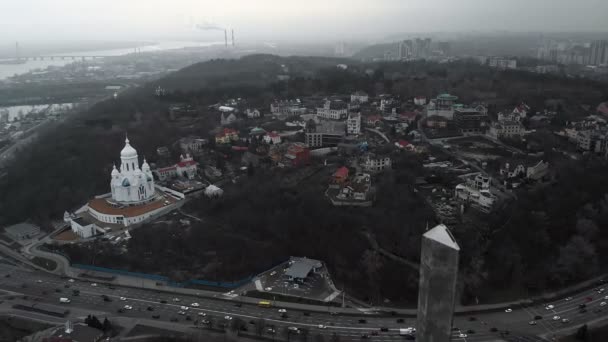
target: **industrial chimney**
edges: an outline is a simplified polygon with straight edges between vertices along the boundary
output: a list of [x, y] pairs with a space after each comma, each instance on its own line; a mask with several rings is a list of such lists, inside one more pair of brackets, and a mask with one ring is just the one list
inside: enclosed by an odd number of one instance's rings
[[224, 30], [225, 36], [225, 46], [227, 49], [228, 45], [227, 30], [226, 29]]

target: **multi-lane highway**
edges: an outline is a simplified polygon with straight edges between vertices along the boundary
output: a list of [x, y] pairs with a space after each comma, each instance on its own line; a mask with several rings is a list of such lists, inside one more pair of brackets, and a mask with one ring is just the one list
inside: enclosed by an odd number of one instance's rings
[[[268, 328], [273, 327], [279, 339], [291, 327], [308, 330], [309, 334], [330, 336], [335, 333], [340, 335], [341, 340], [359, 340], [367, 338], [377, 341], [404, 340], [399, 334], [399, 328], [415, 327], [415, 318], [369, 313], [354, 315], [331, 314], [326, 307], [318, 312], [304, 311], [288, 308], [285, 313], [279, 312], [279, 307], [265, 308], [239, 302], [239, 298], [220, 295], [216, 298], [208, 298], [164, 292], [156, 290], [114, 286], [99, 283], [93, 286], [91, 281], [67, 279], [43, 272], [27, 270], [7, 264], [0, 264], [0, 289], [20, 295], [5, 294], [3, 300], [8, 303], [21, 304], [45, 303], [49, 305], [69, 307], [77, 317], [87, 310], [109, 317], [128, 317], [166, 322], [180, 329], [195, 325], [195, 321], [209, 320], [214, 327], [230, 323], [226, 316], [242, 319], [254, 332], [256, 323], [263, 319], [265, 327], [265, 334], [269, 333]], [[574, 329], [584, 323], [606, 318], [607, 308], [601, 305], [605, 296], [592, 289], [564, 299], [528, 307], [513, 307], [511, 312], [499, 311], [470, 316], [456, 316], [454, 320], [454, 341], [494, 341], [498, 340], [525, 341], [543, 341], [535, 335], [551, 336], [566, 328]], [[60, 297], [70, 298], [71, 304], [59, 304]], [[73, 293], [74, 289], [80, 291], [76, 297]], [[544, 308], [550, 304], [554, 307]], [[581, 303], [586, 307], [581, 309]], [[536, 324], [529, 324], [534, 320]]]

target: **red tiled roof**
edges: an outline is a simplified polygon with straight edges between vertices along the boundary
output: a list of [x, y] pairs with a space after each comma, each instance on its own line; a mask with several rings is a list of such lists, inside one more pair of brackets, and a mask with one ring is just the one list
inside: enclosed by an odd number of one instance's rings
[[343, 166], [344, 167], [339, 168], [334, 174], [334, 177], [341, 178], [347, 178], [349, 173], [349, 172], [348, 168]]
[[169, 196], [165, 196], [160, 199], [144, 204], [131, 206], [117, 207], [113, 206], [104, 199], [102, 198], [96, 198], [89, 201], [88, 206], [94, 210], [102, 214], [111, 215], [121, 215], [127, 217], [134, 217], [142, 215], [146, 213], [160, 208], [164, 206], [164, 200], [168, 201], [171, 203], [177, 202], [174, 198]]
[[185, 167], [198, 164], [196, 161], [192, 160], [188, 161], [182, 161], [176, 164], [180, 167]]
[[404, 140], [399, 140], [398, 143], [400, 146], [405, 147], [411, 144], [408, 141]]

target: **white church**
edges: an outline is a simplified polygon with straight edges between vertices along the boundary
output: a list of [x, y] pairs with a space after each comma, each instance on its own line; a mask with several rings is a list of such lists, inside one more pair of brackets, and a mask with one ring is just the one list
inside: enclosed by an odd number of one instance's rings
[[86, 238], [116, 230], [123, 230], [127, 227], [144, 222], [151, 218], [155, 218], [172, 210], [183, 199], [183, 195], [165, 188], [155, 186], [154, 180], [150, 167], [144, 158], [140, 168], [138, 152], [130, 145], [130, 141], [126, 138], [124, 147], [120, 153], [121, 166], [117, 169], [115, 164], [111, 173], [110, 185], [111, 191], [110, 193], [95, 197], [73, 214], [66, 212], [63, 219], [69, 223], [73, 232], [81, 238]]

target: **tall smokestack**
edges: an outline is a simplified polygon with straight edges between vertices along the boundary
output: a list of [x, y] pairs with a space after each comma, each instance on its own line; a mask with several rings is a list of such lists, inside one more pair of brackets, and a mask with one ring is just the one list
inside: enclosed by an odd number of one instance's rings
[[227, 49], [228, 45], [227, 30], [226, 29], [224, 30], [225, 36], [225, 46]]
[[235, 45], [234, 36], [234, 31], [235, 30], [231, 29], [232, 41], [232, 45], [233, 49]]

